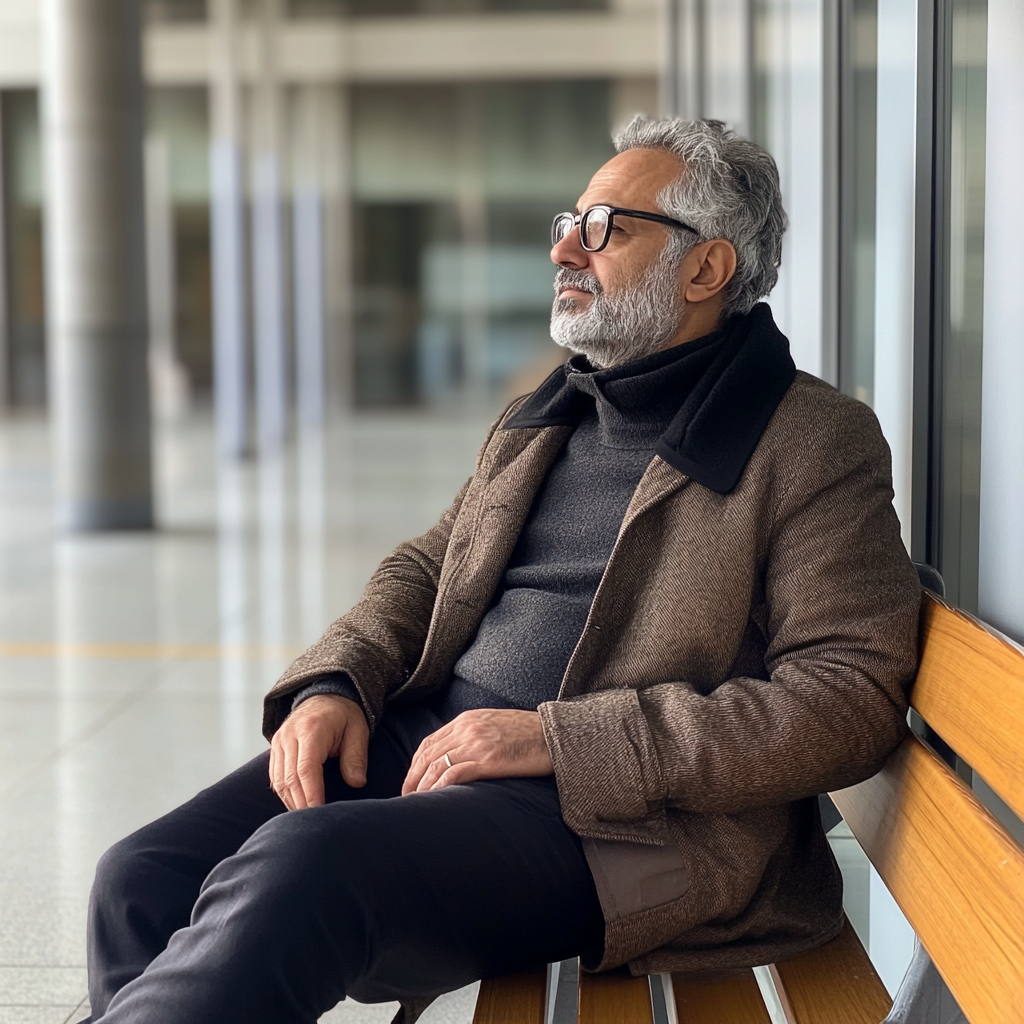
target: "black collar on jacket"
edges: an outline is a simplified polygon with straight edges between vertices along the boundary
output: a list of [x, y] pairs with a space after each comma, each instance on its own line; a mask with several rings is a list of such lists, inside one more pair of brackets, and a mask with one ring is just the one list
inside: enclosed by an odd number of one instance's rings
[[[732, 318], [718, 333], [725, 339], [713, 361], [686, 395], [664, 433], [655, 444], [655, 453], [683, 474], [717, 493], [728, 493], [736, 486], [769, 420], [797, 373], [785, 336], [776, 328], [769, 305], [759, 302], [749, 313]], [[577, 424], [591, 399], [566, 384], [566, 376], [575, 369], [567, 363], [552, 373], [503, 426], [505, 430]], [[679, 359], [685, 357], [690, 343], [679, 346]]]

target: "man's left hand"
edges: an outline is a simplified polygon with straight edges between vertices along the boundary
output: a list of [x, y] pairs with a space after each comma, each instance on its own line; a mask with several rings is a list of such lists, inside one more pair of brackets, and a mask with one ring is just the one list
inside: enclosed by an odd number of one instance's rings
[[403, 785], [402, 794], [421, 792], [486, 778], [544, 776], [553, 773], [553, 766], [543, 735], [539, 713], [517, 710], [479, 709], [464, 712], [422, 741], [413, 759]]

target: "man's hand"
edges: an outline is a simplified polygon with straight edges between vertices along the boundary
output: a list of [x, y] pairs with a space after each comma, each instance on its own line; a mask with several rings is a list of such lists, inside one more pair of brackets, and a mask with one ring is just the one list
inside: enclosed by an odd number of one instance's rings
[[322, 805], [325, 801], [323, 766], [329, 757], [339, 757], [344, 781], [355, 789], [366, 785], [367, 752], [369, 731], [363, 711], [358, 704], [347, 698], [329, 693], [306, 698], [286, 719], [274, 735], [271, 746], [270, 771], [271, 787], [289, 810]]
[[[480, 709], [464, 712], [422, 741], [413, 759], [403, 785], [402, 794], [425, 791], [486, 778], [542, 776], [553, 773], [553, 766], [543, 735], [539, 713], [515, 710]], [[451, 767], [444, 761], [447, 753]]]

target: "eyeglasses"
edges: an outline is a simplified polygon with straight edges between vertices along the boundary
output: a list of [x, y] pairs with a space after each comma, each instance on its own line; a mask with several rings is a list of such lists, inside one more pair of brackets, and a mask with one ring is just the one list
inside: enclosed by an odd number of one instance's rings
[[609, 242], [615, 216], [624, 216], [656, 222], [697, 234], [698, 230], [681, 221], [658, 214], [603, 205], [596, 205], [579, 214], [567, 212], [556, 215], [553, 221], [551, 234], [552, 246], [556, 245], [565, 238], [574, 227], [579, 226], [581, 244], [587, 252], [596, 252], [603, 250]]

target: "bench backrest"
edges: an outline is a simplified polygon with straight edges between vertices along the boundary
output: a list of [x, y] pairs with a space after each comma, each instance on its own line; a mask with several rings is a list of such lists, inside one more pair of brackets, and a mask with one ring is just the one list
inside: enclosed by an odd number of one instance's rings
[[[909, 736], [876, 776], [854, 787], [830, 795], [912, 926], [972, 1024], [999, 1024], [1024, 1019], [1024, 851], [949, 767], [915, 736]], [[1018, 816], [1024, 817], [1024, 651], [972, 618], [926, 592], [923, 600], [921, 661], [910, 702], [929, 726], [974, 769]]]

